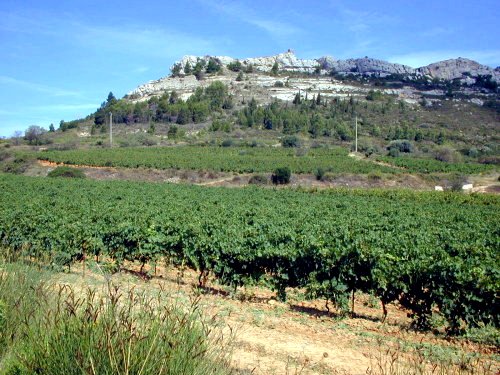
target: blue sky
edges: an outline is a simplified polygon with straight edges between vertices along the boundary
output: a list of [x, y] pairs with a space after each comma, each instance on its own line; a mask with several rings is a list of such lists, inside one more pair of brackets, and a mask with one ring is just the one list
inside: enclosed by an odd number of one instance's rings
[[52, 122], [57, 127], [61, 119], [68, 120], [82, 117], [94, 111], [111, 91], [120, 98], [141, 83], [168, 75], [171, 64], [185, 54], [248, 57], [272, 55], [292, 48], [300, 58], [312, 58], [328, 55], [338, 58], [370, 56], [417, 67], [448, 58], [468, 57], [493, 67], [500, 65], [499, 0], [455, 1], [444, 0], [398, 1], [293, 1], [196, 0], [184, 1], [102, 1], [45, 1], [2, 0], [0, 7], [0, 136], [9, 136], [34, 124], [46, 127]]

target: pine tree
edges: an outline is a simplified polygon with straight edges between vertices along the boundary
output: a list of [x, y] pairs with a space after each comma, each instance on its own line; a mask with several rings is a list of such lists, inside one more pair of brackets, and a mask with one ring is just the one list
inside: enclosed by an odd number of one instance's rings
[[272, 75], [277, 75], [279, 71], [279, 66], [277, 60], [272, 67], [271, 72]]
[[319, 91], [318, 94], [316, 98], [316, 104], [319, 105], [321, 104], [321, 96]]
[[295, 98], [294, 96], [293, 104], [296, 105], [300, 105], [301, 103], [301, 98], [300, 93], [296, 93]]

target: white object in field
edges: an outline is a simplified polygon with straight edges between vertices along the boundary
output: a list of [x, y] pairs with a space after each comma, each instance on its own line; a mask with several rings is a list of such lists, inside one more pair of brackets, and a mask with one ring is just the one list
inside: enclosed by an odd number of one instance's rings
[[443, 187], [441, 186], [435, 186], [435, 191], [444, 191]]
[[473, 188], [473, 184], [466, 184], [462, 186], [462, 190], [472, 190]]

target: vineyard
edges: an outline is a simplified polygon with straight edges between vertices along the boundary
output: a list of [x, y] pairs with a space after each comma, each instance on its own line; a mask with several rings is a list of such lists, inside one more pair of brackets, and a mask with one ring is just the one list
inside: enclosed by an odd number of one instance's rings
[[59, 163], [79, 165], [137, 168], [208, 170], [227, 172], [249, 173], [260, 172], [271, 172], [278, 166], [287, 166], [295, 173], [313, 173], [319, 169], [335, 173], [367, 174], [376, 171], [386, 173], [396, 174], [404, 172], [411, 173], [449, 173], [476, 174], [495, 170], [495, 166], [476, 163], [449, 163], [436, 160], [411, 157], [402, 157], [396, 158], [379, 156], [377, 160], [387, 165], [381, 165], [365, 160], [359, 160], [349, 157], [346, 149], [340, 147], [311, 149], [304, 152], [295, 148], [245, 147], [182, 146], [178, 147], [146, 148], [127, 148], [57, 151], [45, 151], [38, 158]]
[[378, 171], [388, 173], [399, 173], [397, 169], [356, 160], [348, 156], [347, 150], [339, 147], [311, 149], [304, 155], [299, 156], [297, 150], [292, 148], [209, 147], [191, 146], [181, 146], [180, 147], [109, 149], [76, 150], [66, 151], [48, 151], [41, 154], [40, 159], [59, 163], [98, 166], [109, 166], [133, 168], [142, 167], [146, 168], [171, 169], [213, 170], [217, 171], [246, 173], [259, 172], [271, 172], [278, 166], [287, 166], [295, 173], [313, 173], [319, 168], [336, 173], [356, 173], [367, 174], [373, 171]]
[[409, 157], [399, 157], [379, 156], [376, 160], [399, 167], [414, 173], [454, 173], [454, 172], [468, 175], [481, 173], [495, 170], [495, 165], [490, 164], [468, 163], [450, 163], [437, 160], [434, 159]]
[[91, 257], [111, 259], [119, 268], [125, 261], [136, 261], [142, 264], [166, 260], [173, 265], [183, 265], [199, 271], [201, 286], [209, 273], [221, 283], [235, 287], [259, 283], [270, 286], [282, 300], [290, 288], [297, 288], [309, 298], [320, 298], [332, 303], [341, 311], [348, 312], [350, 298], [357, 290], [379, 297], [383, 306], [395, 301], [411, 311], [416, 328], [428, 328], [433, 314], [441, 314], [450, 333], [459, 332], [464, 326], [499, 325], [498, 292], [500, 288], [500, 201], [499, 197], [454, 194], [416, 193], [405, 191], [343, 191], [311, 192], [249, 188], [238, 189], [206, 188], [194, 186], [124, 182], [69, 181], [64, 179], [40, 179], [0, 174], [0, 243], [5, 256], [36, 260], [67, 267], [76, 261]]

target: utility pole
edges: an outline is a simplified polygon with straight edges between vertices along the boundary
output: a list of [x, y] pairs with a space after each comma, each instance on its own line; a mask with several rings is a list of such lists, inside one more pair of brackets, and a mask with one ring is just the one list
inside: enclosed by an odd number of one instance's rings
[[358, 135], [357, 118], [357, 114], [355, 117], [355, 153], [359, 152], [358, 151]]
[[112, 147], [112, 114], [111, 112], [109, 113], [110, 117], [110, 147]]

